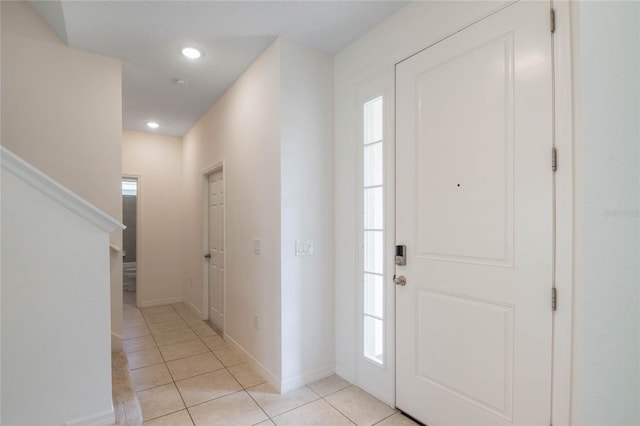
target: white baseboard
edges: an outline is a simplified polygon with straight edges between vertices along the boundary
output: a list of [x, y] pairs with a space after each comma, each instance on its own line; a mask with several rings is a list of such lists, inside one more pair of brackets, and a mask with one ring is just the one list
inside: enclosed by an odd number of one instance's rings
[[123, 337], [119, 335], [116, 333], [112, 332], [111, 335], [111, 351], [114, 352], [119, 352], [123, 350]]
[[281, 380], [257, 360], [237, 342], [230, 335], [225, 335], [224, 338], [234, 350], [240, 353], [251, 366], [259, 374], [280, 393], [284, 393], [329, 376], [335, 373], [335, 367], [333, 364], [314, 371], [308, 372], [285, 380]]
[[335, 366], [334, 364], [312, 371], [301, 374], [281, 381], [280, 390], [281, 393], [285, 393], [291, 390], [296, 389], [305, 385], [324, 378], [330, 376], [335, 373]]
[[139, 301], [137, 305], [140, 308], [144, 308], [165, 305], [179, 303], [183, 302], [183, 297], [175, 297], [173, 298], [157, 299], [153, 300], [143, 301]]
[[183, 302], [191, 311], [201, 319], [204, 320], [208, 319], [195, 305], [188, 300], [184, 298]]
[[268, 369], [259, 362], [248, 352], [231, 337], [227, 333], [224, 336], [225, 341], [229, 343], [232, 348], [233, 349], [240, 353], [256, 372], [262, 376], [265, 380], [280, 392], [281, 392], [280, 387], [281, 384], [279, 379]]
[[113, 425], [115, 422], [115, 416], [113, 408], [111, 410], [100, 413], [82, 418], [70, 421], [65, 423], [66, 425], [71, 426], [104, 426]]
[[336, 364], [335, 367], [335, 374], [352, 384], [355, 384], [355, 377], [353, 371], [349, 370], [346, 368], [340, 365]]

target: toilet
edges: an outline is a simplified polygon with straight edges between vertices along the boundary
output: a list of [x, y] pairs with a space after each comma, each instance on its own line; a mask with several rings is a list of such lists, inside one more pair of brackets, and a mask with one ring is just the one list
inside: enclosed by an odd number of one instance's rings
[[127, 262], [123, 264], [123, 286], [124, 290], [132, 292], [136, 291], [136, 281], [137, 269], [136, 262]]

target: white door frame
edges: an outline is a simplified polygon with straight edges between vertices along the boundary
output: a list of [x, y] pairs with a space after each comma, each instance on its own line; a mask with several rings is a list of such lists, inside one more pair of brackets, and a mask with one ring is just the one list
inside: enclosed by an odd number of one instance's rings
[[552, 0], [556, 22], [553, 40], [554, 70], [554, 137], [558, 155], [558, 168], [555, 174], [555, 198], [556, 208], [555, 251], [556, 265], [554, 277], [557, 291], [558, 303], [554, 318], [552, 389], [552, 424], [557, 425], [571, 424], [571, 398], [572, 344], [573, 336], [572, 329], [574, 278], [574, 236], [573, 227], [574, 195], [573, 98], [571, 31], [571, 2], [564, 0]]
[[[555, 175], [555, 257], [556, 261], [554, 279], [558, 297], [558, 306], [554, 316], [553, 345], [552, 400], [551, 424], [566, 425], [571, 424], [572, 378], [572, 364], [574, 269], [574, 189], [573, 106], [572, 19], [575, 7], [567, 0], [551, 0], [551, 5], [555, 11], [555, 31], [553, 39], [554, 113], [553, 121], [554, 144], [558, 151], [558, 169]], [[418, 52], [406, 52], [396, 57], [395, 65]], [[367, 81], [373, 73], [367, 73], [352, 81], [356, 84]], [[358, 362], [360, 342], [356, 342], [354, 365]], [[360, 221], [358, 205], [354, 205], [356, 216], [356, 224]], [[356, 150], [360, 145], [360, 140], [354, 138]], [[395, 174], [395, 168], [386, 172]], [[387, 320], [395, 323], [395, 317]], [[483, 16], [474, 23], [487, 17]], [[355, 123], [356, 129], [361, 123]], [[359, 310], [356, 305], [356, 317]], [[356, 107], [361, 108], [356, 101]], [[393, 107], [395, 115], [395, 101]], [[357, 385], [357, 374], [355, 380]]]
[[[395, 352], [395, 287], [392, 283], [392, 278], [395, 272], [395, 190], [395, 67], [390, 67], [361, 81], [356, 90], [356, 117], [358, 121], [357, 142], [357, 185], [358, 197], [356, 197], [357, 225], [356, 240], [359, 248], [364, 246], [364, 222], [361, 213], [363, 209], [363, 173], [364, 169], [363, 148], [364, 134], [363, 129], [363, 107], [365, 103], [380, 96], [383, 97], [383, 198], [384, 270], [383, 282], [384, 294], [384, 341], [385, 361], [383, 366], [376, 365], [364, 356], [363, 349], [364, 327], [363, 323], [364, 305], [363, 277], [364, 265], [364, 254], [362, 249], [359, 250], [356, 279], [357, 287], [356, 294], [357, 308], [355, 312], [356, 336], [357, 340], [355, 366], [354, 372], [356, 383], [368, 392], [388, 404], [395, 405], [395, 371], [396, 367]], [[392, 388], [386, 390], [385, 385]]]
[[[223, 192], [226, 198], [225, 164], [224, 160], [202, 170], [202, 195], [203, 217], [202, 261], [203, 263], [203, 300], [202, 307], [203, 319], [208, 320], [209, 316], [210, 303], [209, 296], [209, 262], [204, 258], [204, 254], [208, 253], [209, 247], [209, 222], [208, 218], [209, 210], [208, 206], [209, 202], [209, 176], [214, 173], [221, 171], [223, 178]], [[223, 267], [225, 272], [223, 275], [223, 309], [226, 314], [226, 310], [227, 290], [226, 292], [227, 278], [226, 270], [227, 264], [227, 250], [226, 246], [227, 242], [226, 233], [226, 199], [223, 208], [223, 215], [224, 219], [223, 228], [224, 237], [223, 252]], [[222, 330], [223, 336], [226, 328], [226, 319]]]
[[[142, 175], [131, 173], [122, 173], [121, 179], [137, 179], [136, 208], [136, 307], [138, 307], [139, 301], [140, 288], [144, 288], [142, 278], [141, 255], [141, 239], [140, 237], [142, 233], [142, 206], [141, 199]], [[122, 261], [122, 253], [120, 253]]]

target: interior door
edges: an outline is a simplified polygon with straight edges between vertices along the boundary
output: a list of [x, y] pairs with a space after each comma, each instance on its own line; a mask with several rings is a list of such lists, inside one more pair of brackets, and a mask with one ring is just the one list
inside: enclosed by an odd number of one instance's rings
[[553, 260], [552, 89], [551, 36], [549, 27], [550, 3], [539, 1], [515, 3], [397, 65], [396, 190], [396, 242], [407, 246], [407, 265], [396, 267], [396, 275], [406, 277], [406, 285], [396, 285], [397, 407], [428, 425], [517, 424], [535, 425], [550, 424], [552, 337], [551, 291]]
[[208, 229], [209, 253], [209, 320], [217, 330], [224, 331], [224, 210], [224, 189], [223, 172], [221, 170], [213, 173], [209, 177], [209, 205], [208, 209], [209, 223]]

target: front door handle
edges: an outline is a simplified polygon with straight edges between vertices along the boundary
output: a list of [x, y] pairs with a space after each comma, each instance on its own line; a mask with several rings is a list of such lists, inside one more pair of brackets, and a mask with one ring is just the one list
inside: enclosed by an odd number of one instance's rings
[[395, 284], [401, 286], [405, 286], [407, 282], [406, 277], [405, 277], [401, 275], [399, 276], [394, 276], [394, 280], [393, 280]]
[[204, 255], [204, 258], [209, 259], [211, 258], [211, 254], [209, 253], [208, 253]]

